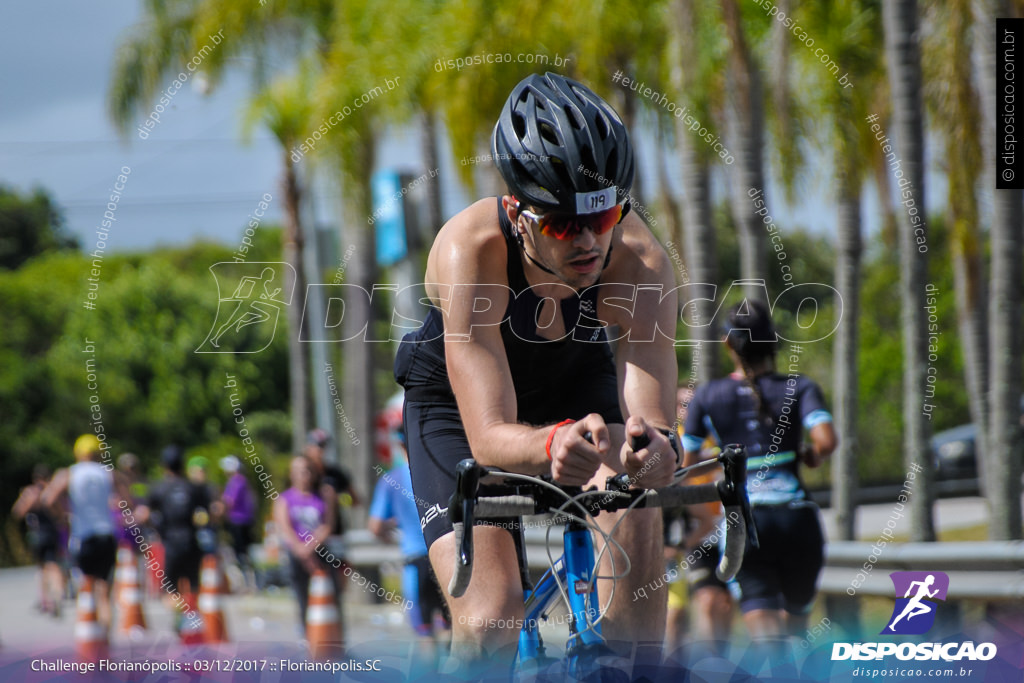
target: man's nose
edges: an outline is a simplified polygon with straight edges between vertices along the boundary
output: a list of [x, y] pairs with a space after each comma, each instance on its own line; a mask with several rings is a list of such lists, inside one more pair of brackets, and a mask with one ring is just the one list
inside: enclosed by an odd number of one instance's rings
[[584, 227], [581, 231], [574, 236], [572, 240], [572, 245], [576, 248], [583, 250], [588, 250], [592, 248], [596, 242], [596, 237], [593, 231], [590, 227]]

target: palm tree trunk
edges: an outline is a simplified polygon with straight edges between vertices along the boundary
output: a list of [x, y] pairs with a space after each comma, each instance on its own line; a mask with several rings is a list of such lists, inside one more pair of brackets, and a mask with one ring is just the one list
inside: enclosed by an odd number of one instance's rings
[[[1024, 349], [1022, 342], [1021, 307], [1024, 303], [1021, 292], [1022, 266], [1024, 259], [1024, 217], [1021, 204], [1021, 190], [996, 190], [996, 209], [991, 235], [992, 256], [990, 312], [991, 329], [989, 354], [990, 406], [991, 489], [988, 494], [993, 515], [989, 535], [994, 540], [1020, 539], [1022, 531], [1021, 498], [1021, 354]], [[1009, 197], [999, 198], [1005, 192]]]
[[[421, 132], [422, 138], [422, 151], [427, 172], [435, 171], [439, 173], [440, 159], [437, 138], [437, 115], [430, 110], [424, 112]], [[427, 219], [431, 234], [435, 234], [442, 226], [443, 217], [441, 199], [441, 181], [439, 177], [426, 184], [426, 207]]]
[[836, 334], [834, 356], [835, 389], [833, 402], [837, 426], [839, 446], [833, 455], [832, 474], [834, 497], [832, 506], [837, 516], [838, 540], [855, 540], [856, 493], [858, 486], [857, 454], [858, 356], [859, 307], [861, 259], [861, 223], [860, 194], [854, 178], [845, 173], [839, 181], [836, 287], [843, 299], [842, 320]]
[[285, 149], [283, 188], [285, 229], [283, 235], [283, 259], [291, 268], [286, 270], [286, 291], [293, 292], [293, 302], [288, 308], [289, 387], [292, 427], [292, 452], [297, 453], [302, 451], [308, 424], [308, 381], [306, 347], [300, 340], [303, 307], [301, 303], [305, 294], [305, 282], [302, 259], [303, 241], [300, 213], [301, 193], [294, 164], [287, 149]]
[[[983, 471], [992, 520], [989, 531], [990, 538], [997, 540], [1021, 538], [1021, 518], [1020, 385], [1022, 344], [1020, 284], [1021, 280], [1022, 206], [1022, 191], [992, 189], [991, 265], [989, 309], [988, 410], [988, 451], [979, 452], [979, 464], [984, 460]], [[984, 160], [986, 165], [985, 186], [995, 188], [995, 161], [996, 43], [996, 17], [1012, 16], [1008, 3], [1001, 0], [977, 0], [974, 5], [981, 80]]]
[[[1022, 534], [1021, 495], [1021, 355], [1023, 351], [1021, 314], [1022, 300], [1021, 288], [1024, 235], [1024, 212], [1022, 208], [1022, 191], [994, 189], [991, 236], [991, 264], [989, 302], [989, 365], [988, 369], [989, 451], [981, 455], [986, 458], [987, 497], [991, 512], [989, 535], [993, 540], [1020, 539]], [[980, 0], [976, 5], [976, 20], [982, 39], [975, 41], [981, 50], [982, 104], [987, 123], [983, 136], [985, 144], [986, 182], [988, 187], [995, 187], [995, 130], [991, 123], [995, 118], [996, 86], [995, 82], [996, 60], [995, 18], [1001, 16], [1013, 16], [1007, 3], [994, 0]]]
[[[673, 192], [669, 175], [668, 166], [673, 158], [671, 153], [667, 152], [657, 156], [655, 186], [662, 212], [665, 225], [663, 229], [654, 233], [660, 238], [665, 240], [677, 249], [683, 250], [683, 229], [681, 208]], [[669, 150], [669, 142], [666, 138], [667, 132], [659, 125], [657, 132], [656, 144], [662, 149]], [[690, 275], [686, 272], [684, 281], [689, 281]], [[681, 272], [679, 280], [683, 279]]]
[[[728, 112], [730, 138], [735, 148], [735, 164], [732, 168], [731, 207], [739, 232], [740, 272], [743, 279], [767, 283], [766, 234], [761, 219], [754, 211], [749, 192], [755, 190], [765, 191], [762, 154], [764, 147], [764, 118], [761, 93], [761, 76], [747, 43], [742, 26], [740, 10], [736, 0], [723, 0], [722, 5], [726, 28], [732, 47], [730, 52], [731, 102]], [[763, 300], [766, 290], [758, 285], [746, 288], [747, 297]]]
[[[971, 417], [976, 429], [975, 452], [979, 455], [989, 453], [987, 395], [987, 319], [983, 253], [984, 235], [980, 229], [977, 192], [978, 178], [983, 175], [983, 159], [981, 151], [982, 125], [970, 47], [974, 20], [970, 0], [958, 0], [946, 4], [940, 15], [949, 26], [943, 46], [931, 59], [937, 59], [947, 84], [938, 100], [939, 110], [946, 114], [936, 125], [944, 133], [946, 159], [958, 159], [948, 170], [948, 200], [952, 226], [950, 239], [959, 337], [963, 351], [965, 385]], [[987, 491], [984, 458], [978, 456], [977, 463], [982, 492]]]
[[[710, 288], [717, 284], [717, 266], [716, 239], [712, 214], [710, 179], [707, 157], [698, 146], [704, 144], [679, 120], [675, 118], [676, 124], [676, 136], [680, 154], [684, 192], [682, 199], [683, 210], [684, 256], [690, 283]], [[696, 367], [696, 383], [706, 383], [716, 376], [719, 346], [717, 330], [712, 325], [716, 310], [715, 297], [710, 295], [698, 299], [682, 312], [687, 326], [687, 339], [697, 340], [699, 344], [693, 351], [697, 356], [692, 365]], [[675, 0], [673, 7], [672, 67], [670, 77], [674, 91], [682, 93], [695, 84], [686, 76], [696, 72], [698, 61], [693, 0]], [[696, 292], [685, 298], [694, 298]], [[702, 325], [694, 325], [694, 320]]]
[[921, 72], [916, 0], [893, 0], [883, 4], [887, 59], [896, 133], [902, 166], [917, 210], [916, 223], [910, 214], [909, 205], [899, 213], [901, 274], [900, 289], [903, 342], [903, 385], [904, 457], [908, 472], [915, 472], [913, 493], [909, 503], [912, 541], [932, 541], [936, 538], [932, 510], [934, 499], [934, 479], [929, 454], [929, 430], [923, 407], [926, 383], [927, 340], [926, 334], [925, 287], [927, 283], [927, 245], [918, 245], [915, 229], [927, 235], [923, 213], [926, 207], [924, 177], [924, 123], [921, 93]]
[[[376, 344], [366, 340], [374, 338], [372, 328], [375, 322], [369, 297], [359, 296], [346, 303], [346, 310], [342, 322], [344, 367], [343, 396], [345, 411], [354, 430], [354, 436], [349, 443], [350, 466], [357, 491], [366, 496], [372, 493], [375, 480], [373, 472], [374, 444], [374, 412], [376, 408], [375, 374], [376, 364], [374, 351]], [[353, 257], [348, 268], [349, 282], [372, 294], [377, 274], [374, 231], [365, 218], [371, 213], [369, 173], [359, 187], [350, 187], [346, 193], [344, 241], [353, 249]], [[372, 166], [374, 145], [373, 136], [367, 133], [359, 151], [366, 169]], [[353, 525], [363, 525], [362, 514], [351, 514]]]
[[[680, 145], [684, 184], [687, 192], [683, 197], [686, 265], [694, 290], [707, 288], [710, 294], [717, 282], [717, 267], [716, 240], [711, 208], [710, 174], [706, 163], [695, 149], [693, 141], [684, 138]], [[699, 340], [699, 358], [695, 364], [697, 368], [697, 382], [704, 384], [716, 376], [720, 334], [713, 324], [717, 306], [714, 296], [702, 296], [699, 291], [694, 291], [689, 298], [698, 297], [692, 304], [697, 309], [687, 308], [682, 312], [686, 322], [699, 321], [699, 326], [690, 325], [688, 338]]]
[[[971, 418], [976, 429], [975, 448], [980, 487], [983, 493], [987, 491], [985, 454], [990, 452], [988, 435], [987, 366], [988, 357], [987, 312], [985, 307], [986, 295], [981, 255], [975, 249], [982, 236], [977, 234], [954, 236], [952, 259], [959, 335], [963, 351], [965, 382]], [[975, 241], [973, 252], [963, 240]], [[971, 224], [977, 225], [977, 215]], [[954, 218], [954, 224], [962, 220]]]

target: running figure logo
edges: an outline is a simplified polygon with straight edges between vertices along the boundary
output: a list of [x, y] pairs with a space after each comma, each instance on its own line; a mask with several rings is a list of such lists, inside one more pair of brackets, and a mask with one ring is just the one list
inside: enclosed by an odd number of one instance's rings
[[[255, 353], [266, 349], [273, 340], [282, 308], [291, 303], [295, 283], [294, 270], [288, 263], [274, 262], [255, 263], [221, 262], [210, 267], [218, 288], [218, 306], [216, 318], [206, 338], [196, 349], [195, 353]], [[224, 292], [231, 292], [230, 296], [224, 296]]]
[[945, 573], [937, 571], [930, 572], [894, 572], [890, 574], [897, 595], [896, 602], [890, 621], [880, 634], [920, 635], [925, 633], [934, 625], [936, 606], [936, 601], [944, 601], [948, 592], [949, 578]]

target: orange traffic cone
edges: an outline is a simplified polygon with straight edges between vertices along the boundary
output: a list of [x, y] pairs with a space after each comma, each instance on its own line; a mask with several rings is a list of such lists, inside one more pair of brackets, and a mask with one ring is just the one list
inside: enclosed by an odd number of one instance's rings
[[198, 606], [205, 625], [205, 643], [222, 643], [228, 640], [223, 609], [223, 598], [225, 582], [223, 574], [220, 570], [217, 555], [210, 554], [203, 556], [200, 584], [200, 590]]
[[317, 570], [310, 578], [308, 594], [309, 599], [306, 618], [306, 633], [309, 644], [311, 657], [316, 660], [325, 660], [340, 657], [342, 653], [341, 632], [338, 609], [332, 583], [325, 570]]
[[146, 624], [141, 604], [141, 592], [138, 568], [136, 560], [129, 547], [121, 546], [118, 551], [117, 560], [117, 568], [115, 574], [115, 589], [118, 601], [120, 616], [120, 633], [127, 634], [134, 639], [141, 637], [142, 633], [146, 628]]
[[85, 576], [79, 589], [77, 605], [77, 618], [75, 626], [74, 637], [78, 659], [83, 662], [97, 662], [109, 656], [109, 645], [107, 631], [97, 620], [96, 603], [94, 592], [94, 578]]

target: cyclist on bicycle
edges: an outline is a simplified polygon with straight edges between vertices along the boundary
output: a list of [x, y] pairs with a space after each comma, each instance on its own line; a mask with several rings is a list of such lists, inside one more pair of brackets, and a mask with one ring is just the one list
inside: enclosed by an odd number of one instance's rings
[[[802, 632], [812, 606], [818, 574], [823, 566], [824, 537], [817, 506], [811, 501], [799, 476], [798, 463], [817, 468], [835, 448], [838, 441], [820, 388], [808, 377], [791, 372], [788, 376], [775, 371], [777, 336], [767, 306], [757, 301], [745, 301], [730, 310], [724, 343], [736, 368], [732, 374], [699, 387], [688, 409], [683, 440], [687, 464], [698, 460], [702, 441], [709, 435], [721, 444], [738, 443], [747, 446], [747, 489], [760, 540], [759, 549], [748, 544], [737, 578], [738, 600], [746, 626], [755, 639], [770, 640]], [[809, 432], [810, 444], [802, 444], [804, 428]]]
[[[672, 339], [677, 309], [673, 273], [668, 256], [640, 218], [628, 212], [635, 161], [626, 128], [613, 108], [584, 85], [557, 74], [531, 75], [517, 85], [506, 102], [492, 136], [492, 154], [509, 190], [504, 197], [482, 199], [453, 217], [440, 231], [429, 254], [425, 283], [433, 305], [421, 328], [405, 337], [395, 362], [396, 379], [406, 388], [405, 421], [413, 486], [431, 561], [441, 585], [446, 587], [453, 572], [454, 539], [447, 512], [456, 463], [470, 456], [483, 465], [529, 474], [550, 474], [562, 485], [602, 484], [613, 473], [628, 472], [637, 487], [667, 486], [677, 463], [668, 435], [673, 419], [677, 368]], [[453, 625], [453, 657], [477, 661], [505, 646], [512, 655], [523, 613], [523, 586], [515, 553], [522, 552], [516, 519], [475, 530], [476, 568], [465, 595], [449, 601]], [[661, 510], [634, 510], [615, 534], [632, 561], [632, 571], [618, 587], [602, 626], [609, 641], [662, 642], [667, 590], [638, 607], [628, 596], [662, 573]], [[646, 434], [649, 446], [632, 452], [627, 438]], [[618, 516], [605, 514], [597, 520], [608, 531]], [[603, 605], [611, 582], [599, 582]], [[626, 561], [616, 553], [615, 570], [621, 573]], [[604, 562], [600, 573], [611, 575], [611, 565]]]

